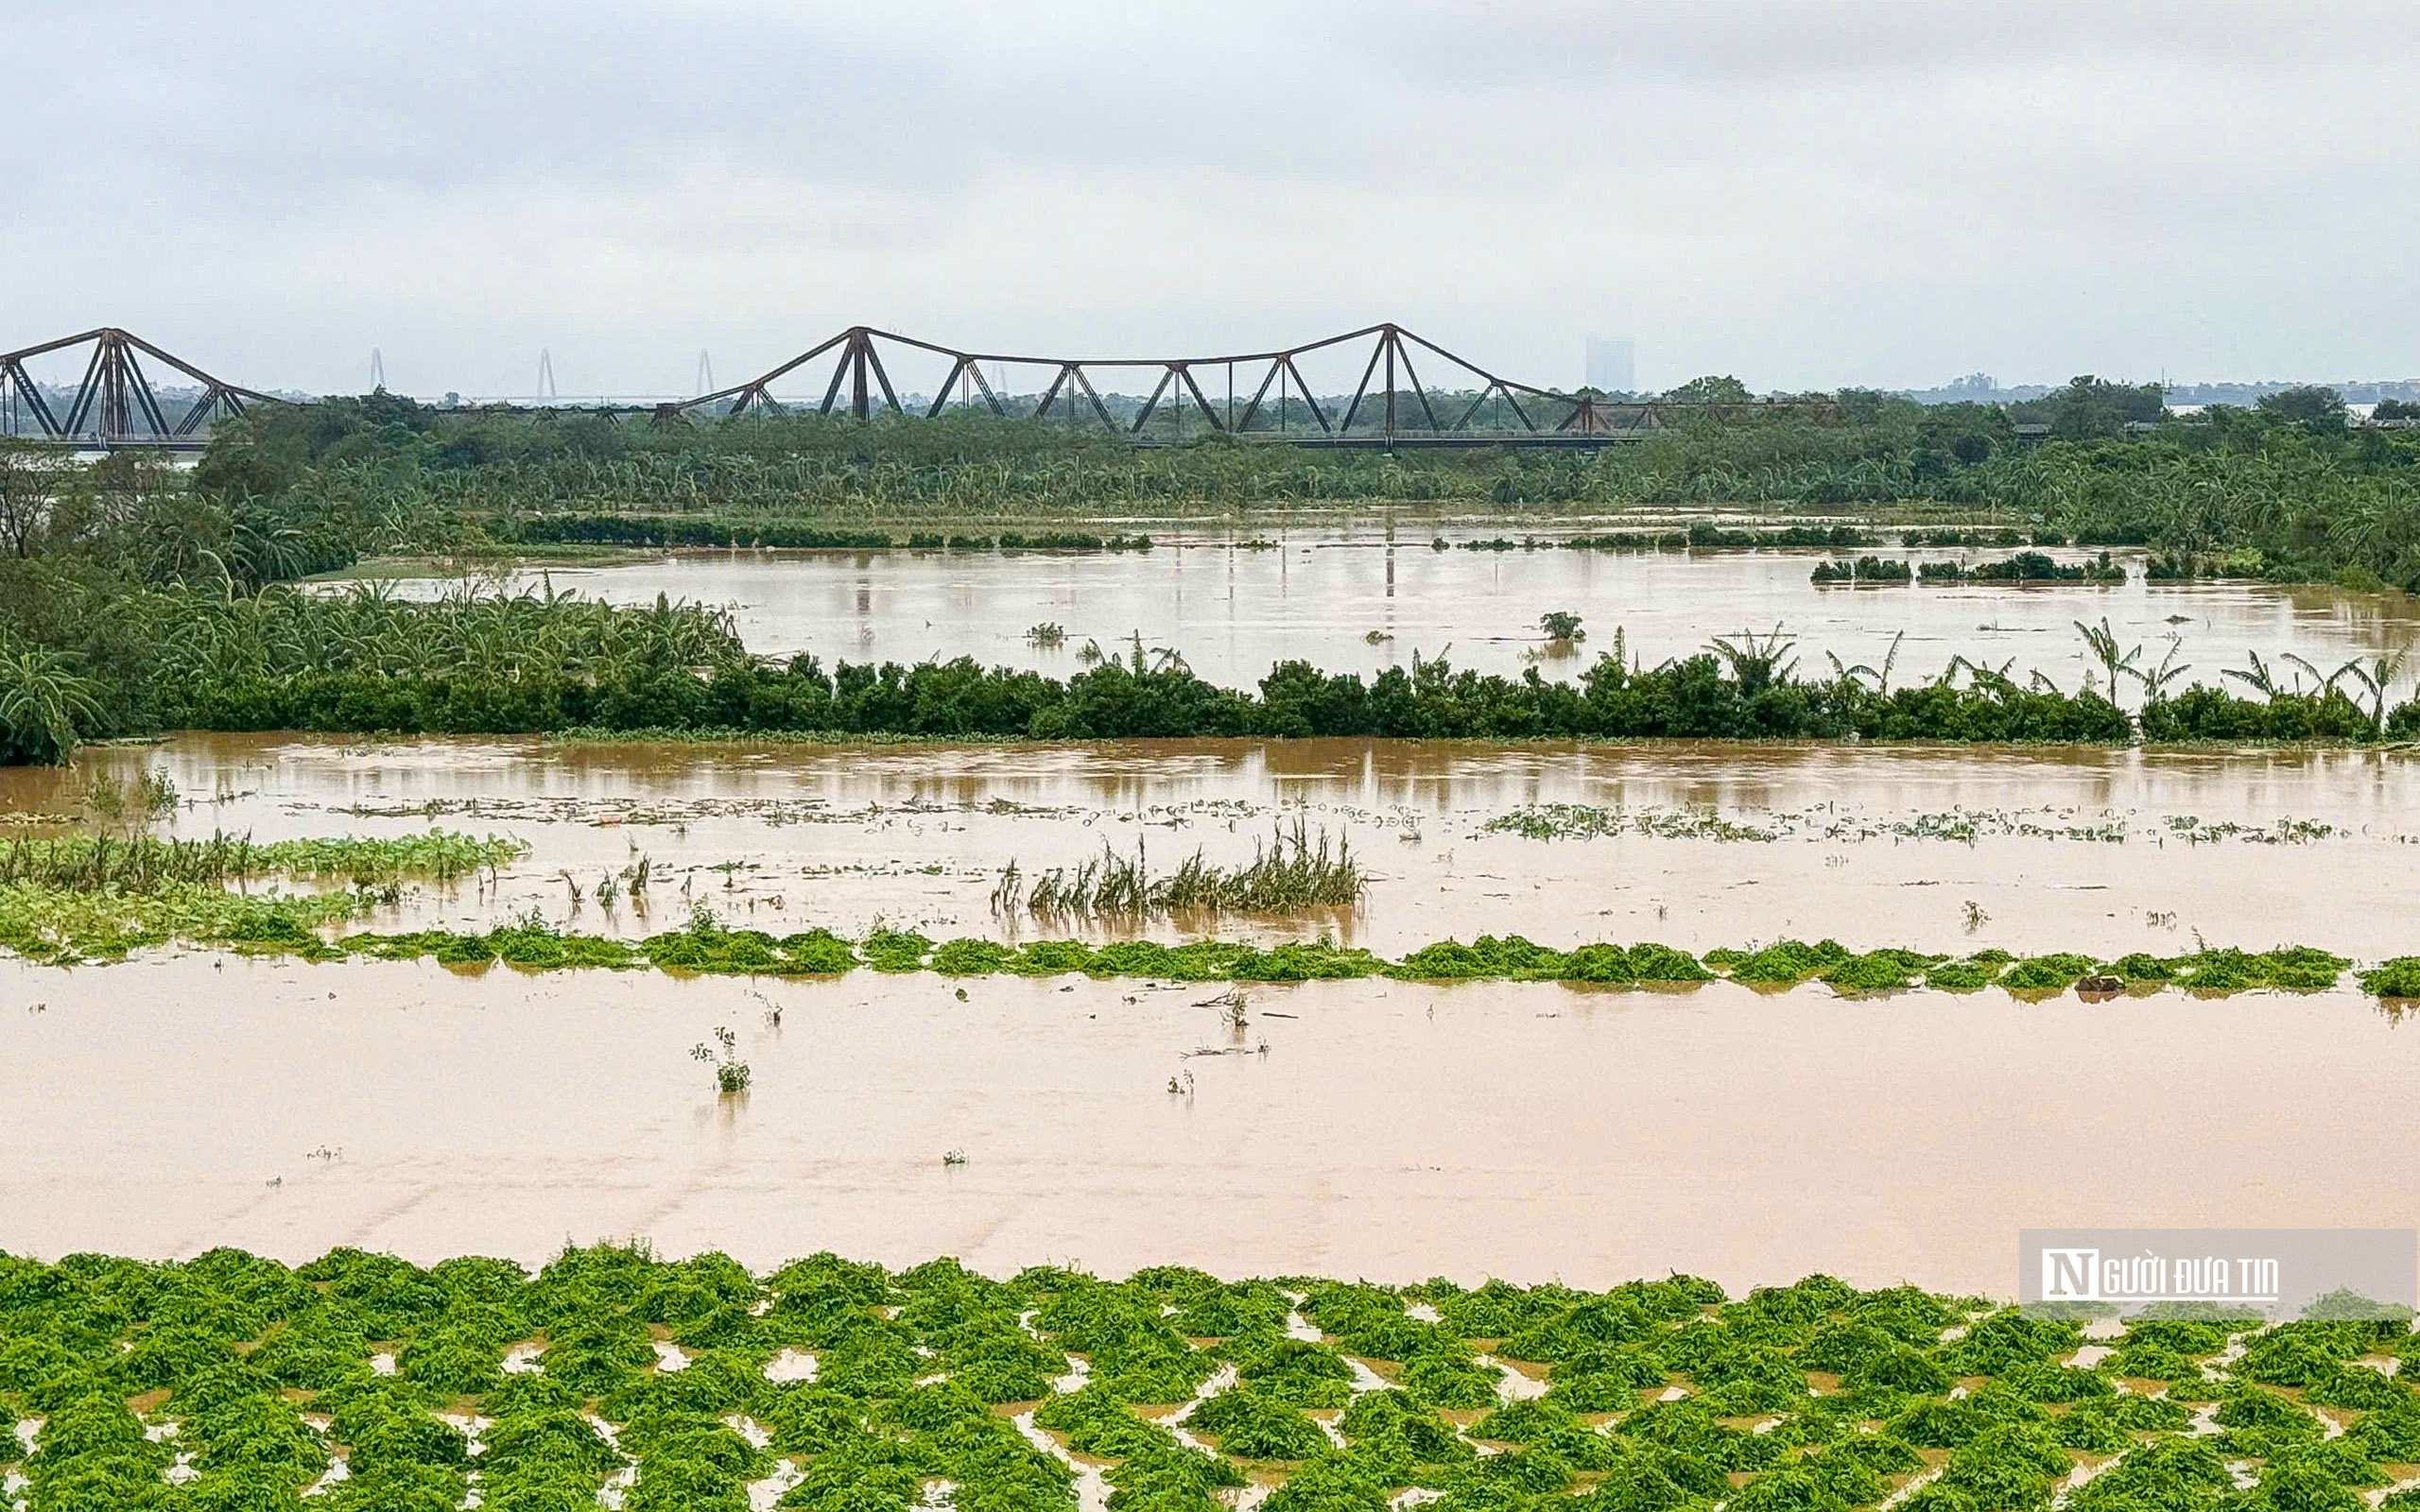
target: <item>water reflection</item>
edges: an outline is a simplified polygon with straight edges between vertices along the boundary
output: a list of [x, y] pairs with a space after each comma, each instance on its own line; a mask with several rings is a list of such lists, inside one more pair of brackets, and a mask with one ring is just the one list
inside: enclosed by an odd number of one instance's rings
[[[1401, 544], [1381, 525], [1276, 530], [1276, 549], [1251, 549], [1242, 535], [1191, 533], [1141, 555], [702, 552], [596, 568], [552, 567], [508, 579], [646, 604], [662, 594], [731, 606], [752, 650], [904, 662], [959, 656], [1070, 675], [1088, 638], [1112, 648], [1138, 632], [1148, 645], [1178, 647], [1200, 675], [1229, 686], [1253, 685], [1282, 658], [1366, 674], [1448, 652], [1455, 664], [1513, 674], [1538, 646], [1537, 618], [1551, 609], [1582, 613], [1591, 637], [1574, 656], [1547, 663], [1548, 676], [1576, 674], [1622, 629], [1630, 651], [1650, 663], [1700, 651], [1711, 636], [1784, 626], [1799, 639], [1803, 665], [1821, 668], [1826, 652], [1875, 665], [1903, 631], [1898, 678], [1929, 679], [1961, 654], [2077, 685], [2086, 666], [2073, 622], [2107, 618], [2121, 642], [2146, 644], [2154, 662], [2172, 634], [2199, 679], [2213, 683], [2255, 651], [2272, 660], [2290, 650], [2326, 668], [2420, 640], [2420, 601], [2404, 594], [2356, 594], [2319, 585], [2146, 582], [2139, 552], [2117, 552], [2134, 576], [2122, 587], [1820, 587], [1807, 579], [1824, 552], [1619, 554], [1559, 549], [1505, 552], [1429, 549], [1426, 525]], [[1057, 650], [1027, 644], [1024, 632], [1044, 620], [1063, 624], [1069, 641]], [[1984, 560], [2006, 552], [1893, 551], [1918, 559]], [[444, 582], [414, 578], [398, 586], [411, 595], [445, 592]]]

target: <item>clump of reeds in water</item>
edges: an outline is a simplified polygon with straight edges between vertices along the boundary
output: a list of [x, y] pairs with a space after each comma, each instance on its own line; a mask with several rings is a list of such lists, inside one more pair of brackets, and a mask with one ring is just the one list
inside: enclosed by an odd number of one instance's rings
[[410, 877], [450, 881], [516, 858], [527, 849], [518, 841], [436, 830], [423, 835], [385, 838], [338, 836], [255, 843], [250, 836], [215, 833], [206, 839], [184, 839], [139, 834], [124, 838], [93, 834], [0, 839], [0, 885], [27, 884], [78, 891], [148, 892], [174, 885], [219, 885], [271, 874], [367, 885]]
[[1104, 844], [1100, 854], [1074, 867], [1050, 868], [1028, 880], [1013, 861], [1004, 869], [991, 900], [995, 913], [1028, 912], [1040, 918], [1138, 918], [1175, 912], [1224, 912], [1280, 915], [1358, 903], [1367, 889], [1367, 878], [1343, 836], [1331, 837], [1323, 825], [1314, 838], [1300, 818], [1289, 831], [1281, 824], [1265, 846], [1257, 841], [1251, 863], [1232, 869], [1211, 862], [1199, 848], [1172, 871], [1153, 876], [1140, 842], [1130, 857]]

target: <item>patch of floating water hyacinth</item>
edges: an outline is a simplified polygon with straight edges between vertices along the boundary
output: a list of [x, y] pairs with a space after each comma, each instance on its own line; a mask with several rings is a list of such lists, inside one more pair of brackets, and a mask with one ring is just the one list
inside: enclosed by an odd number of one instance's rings
[[1305, 823], [1298, 818], [1290, 830], [1279, 826], [1266, 847], [1257, 841], [1252, 862], [1236, 868], [1220, 868], [1198, 850], [1172, 872], [1153, 877], [1140, 843], [1132, 856], [1119, 854], [1105, 842], [1100, 855], [1071, 868], [1053, 868], [1029, 880], [1013, 860], [1004, 868], [992, 896], [993, 910], [1006, 915], [1023, 911], [1043, 919], [1087, 917], [1137, 919], [1179, 912], [1231, 912], [1278, 916], [1358, 903], [1369, 884], [1346, 839], [1331, 836], [1323, 825], [1313, 841]]
[[2091, 956], [2069, 953], [2053, 954], [2018, 960], [2009, 966], [1998, 979], [2001, 985], [2015, 992], [2062, 991], [2095, 971], [2097, 963]]
[[2360, 974], [2362, 989], [2376, 996], [2402, 1000], [2420, 1000], [2420, 957], [2405, 956], [2392, 959]]

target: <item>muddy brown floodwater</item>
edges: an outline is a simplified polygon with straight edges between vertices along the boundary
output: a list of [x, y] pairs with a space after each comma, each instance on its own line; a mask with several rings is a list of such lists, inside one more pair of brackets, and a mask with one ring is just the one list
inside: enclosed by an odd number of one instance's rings
[[[2173, 752], [1692, 745], [1599, 747], [1345, 741], [1110, 743], [1078, 746], [718, 747], [186, 734], [161, 746], [87, 752], [82, 774], [0, 771], [0, 814], [71, 811], [87, 777], [163, 770], [187, 799], [170, 826], [180, 834], [408, 833], [433, 825], [518, 836], [534, 849], [493, 887], [423, 888], [371, 925], [487, 925], [527, 907], [586, 931], [638, 933], [683, 922], [693, 902], [779, 934], [818, 924], [856, 932], [878, 919], [932, 934], [1103, 935], [1098, 921], [994, 917], [989, 899], [1003, 864], [1032, 871], [1140, 845], [1156, 870], [1195, 851], [1238, 865], [1283, 821], [1348, 840], [1374, 880], [1360, 907], [1294, 919], [1160, 919], [1150, 933], [1306, 936], [1324, 931], [1392, 954], [1449, 936], [1518, 932], [1546, 942], [1656, 939], [1691, 949], [1827, 935], [1860, 948], [2184, 953], [2204, 939], [2251, 948], [2307, 942], [2369, 960], [2420, 951], [2407, 899], [2420, 832], [2420, 760], [2401, 751]], [[1557, 802], [1652, 819], [1664, 832], [1546, 840], [1487, 831], [1492, 819]], [[643, 853], [659, 871], [649, 912], [572, 905], [563, 871], [584, 891]], [[1974, 840], [1916, 837], [1946, 821], [1972, 824]], [[1720, 839], [1707, 816], [1777, 838]]]
[[[643, 1236], [671, 1253], [719, 1247], [760, 1266], [824, 1247], [901, 1266], [946, 1252], [993, 1273], [1059, 1259], [1118, 1274], [1150, 1263], [1192, 1263], [1226, 1274], [1559, 1279], [1591, 1287], [1679, 1267], [1739, 1287], [1828, 1269], [1855, 1281], [2010, 1294], [2021, 1226], [2402, 1225], [2420, 1182], [2420, 1035], [2352, 995], [2019, 1005], [1995, 995], [1841, 1002], [1817, 989], [1765, 996], [1722, 984], [1684, 994], [1360, 983], [1255, 989], [1239, 1034], [1192, 988], [1009, 980], [878, 979], [776, 985], [618, 976], [458, 976], [430, 966], [182, 960], [74, 972], [0, 966], [8, 1158], [0, 1160], [0, 1249], [182, 1256], [233, 1243], [296, 1261], [346, 1243], [427, 1260], [472, 1250], [538, 1261], [567, 1241]], [[722, 1099], [686, 1051], [718, 1023], [735, 1025], [755, 1086]]]
[[[1630, 651], [1650, 663], [1703, 650], [1709, 637], [1784, 627], [1798, 638], [1803, 668], [1824, 671], [1825, 654], [1880, 666], [1895, 634], [1906, 632], [1894, 673], [1902, 680], [1933, 677], [1955, 656], [2044, 673], [2073, 689], [2086, 667], [2074, 622], [2108, 619], [2121, 643], [2147, 644], [2146, 663], [2157, 663], [2172, 633], [2196, 679], [2217, 684], [2222, 668], [2295, 652], [2326, 668], [2420, 641], [2420, 599], [2251, 582], [2149, 583], [2140, 551], [2117, 551], [2131, 578], [2119, 586], [1815, 587], [1808, 578], [1817, 562], [1858, 554], [1814, 551], [1659, 553], [1433, 550], [1436, 528], [1422, 524], [1271, 529], [1272, 550], [1245, 547], [1243, 535], [1176, 533], [1150, 552], [1122, 554], [713, 551], [635, 558], [626, 565], [527, 570], [505, 580], [514, 590], [546, 585], [620, 603], [651, 604], [659, 594], [730, 607], [751, 650], [862, 662], [959, 657], [1070, 675], [1088, 639], [1115, 654], [1138, 632], [1148, 647], [1175, 647], [1200, 676], [1225, 686], [1253, 686], [1282, 659], [1362, 674], [1446, 654], [1454, 664], [1510, 674], [1539, 649], [1538, 617], [1558, 609], [1582, 614], [1589, 638], [1569, 654], [1537, 663], [1547, 677], [1575, 676], [1623, 629]], [[2011, 551], [1906, 550], [1893, 545], [1865, 552], [1915, 560], [1998, 560]], [[1028, 643], [1028, 629], [1058, 623], [1067, 639], [1054, 649]], [[416, 578], [396, 585], [410, 596], [454, 591], [447, 580]], [[1449, 540], [1530, 533], [1442, 526]], [[2050, 553], [2068, 561], [2095, 554], [2070, 550]]]
[[[0, 960], [0, 1249], [185, 1255], [226, 1243], [298, 1260], [345, 1243], [426, 1259], [481, 1250], [536, 1261], [565, 1242], [641, 1236], [674, 1253], [718, 1247], [758, 1265], [823, 1247], [903, 1265], [947, 1252], [992, 1272], [1062, 1259], [1111, 1273], [1168, 1262], [1238, 1274], [1549, 1279], [1594, 1285], [1682, 1268], [1739, 1287], [1828, 1269], [1858, 1282], [2009, 1294], [2019, 1228], [2407, 1225], [2420, 1178], [2420, 1032], [2352, 992], [2020, 1003], [1996, 990], [1859, 1000], [1713, 984], [1686, 993], [1358, 982], [1248, 988], [1247, 1024], [1231, 1032], [1207, 986], [859, 973], [817, 983], [268, 960], [168, 950], [73, 971]], [[529, 842], [493, 887], [422, 888], [369, 922], [490, 922], [527, 907], [581, 929], [663, 929], [698, 902], [774, 930], [890, 919], [938, 935], [1045, 929], [990, 914], [996, 867], [1062, 864], [1141, 838], [1158, 866], [1201, 848], [1227, 861], [1293, 816], [1349, 838], [1377, 878], [1361, 907], [1324, 919], [1154, 921], [1153, 934], [1339, 932], [1387, 952], [1488, 930], [1709, 946], [1795, 936], [1941, 950], [2156, 950], [2300, 940], [2373, 959], [2420, 949], [2407, 902], [2420, 766], [2403, 753], [1207, 742], [1072, 746], [732, 747], [189, 735], [85, 753], [78, 772], [0, 771], [0, 812], [36, 833], [82, 810], [87, 784], [158, 770], [183, 795], [168, 833], [409, 833], [436, 823]], [[1560, 802], [1630, 816], [1606, 838], [1538, 840], [1487, 831], [1504, 814]], [[572, 905], [561, 871], [587, 884], [644, 854], [662, 869], [649, 914]], [[723, 1099], [689, 1051], [732, 1027], [754, 1086]]]

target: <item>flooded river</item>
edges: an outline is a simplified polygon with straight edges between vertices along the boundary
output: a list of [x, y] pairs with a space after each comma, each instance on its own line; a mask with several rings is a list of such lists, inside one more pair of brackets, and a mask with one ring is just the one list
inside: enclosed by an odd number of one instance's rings
[[[1155, 872], [1194, 853], [1240, 866], [1283, 825], [1347, 842], [1373, 879], [1362, 905], [1292, 919], [1157, 919], [1150, 933], [1338, 937], [1394, 954], [1443, 937], [1517, 932], [1547, 943], [1653, 939], [1692, 949], [1828, 935], [1858, 948], [2184, 953], [2195, 937], [2254, 949], [2295, 941], [2373, 959], [2420, 949], [2404, 902], [2420, 831], [2420, 759], [2399, 751], [2143, 752], [2138, 750], [1665, 745], [1633, 747], [1363, 741], [1105, 743], [1081, 746], [718, 747], [186, 734], [161, 746], [88, 752], [83, 774], [0, 772], [0, 814], [71, 810], [86, 775], [164, 771], [184, 798], [167, 833], [249, 833], [256, 838], [448, 829], [514, 836], [532, 848], [491, 887], [422, 888], [372, 924], [485, 926], [530, 906], [580, 930], [639, 934], [682, 923], [694, 904], [780, 934], [819, 924], [855, 933], [879, 919], [932, 935], [1104, 935], [1095, 921], [994, 915], [990, 899], [1004, 865], [1033, 872], [1139, 848]], [[643, 854], [661, 877], [647, 913], [571, 900]], [[1561, 815], [1610, 833], [1534, 839], [1503, 828], [1512, 819]]]
[[[945, 1252], [993, 1273], [1060, 1260], [1115, 1274], [1170, 1261], [1236, 1275], [1300, 1272], [1406, 1281], [1441, 1274], [1601, 1285], [1680, 1267], [1740, 1287], [1827, 1269], [1857, 1282], [2011, 1294], [2019, 1226], [2408, 1223], [2420, 1145], [2396, 1136], [2420, 1111], [2420, 1033], [2350, 995], [2019, 1005], [1996, 994], [1846, 1002], [1810, 988], [1771, 997], [1721, 983], [1683, 994], [1359, 983], [1254, 989], [1239, 1032], [1193, 988], [998, 979], [872, 978], [787, 985], [611, 975], [455, 975], [434, 966], [183, 960], [75, 972], [0, 966], [0, 1065], [7, 1068], [9, 1155], [0, 1164], [0, 1249], [185, 1255], [233, 1242], [298, 1261], [342, 1243], [429, 1260], [470, 1250], [539, 1261], [566, 1241], [642, 1235], [671, 1254], [718, 1247], [759, 1266], [825, 1247], [902, 1266]], [[718, 1098], [687, 1050], [718, 1023], [734, 1026], [755, 1080], [745, 1097]]]
[[[2123, 586], [1815, 587], [1808, 578], [1815, 563], [1849, 554], [1814, 551], [1659, 553], [1434, 550], [1434, 529], [1371, 526], [1272, 531], [1267, 538], [1178, 533], [1144, 554], [716, 551], [634, 558], [628, 564], [522, 572], [506, 579], [510, 588], [551, 587], [622, 603], [651, 603], [658, 595], [731, 606], [743, 639], [754, 652], [902, 662], [959, 656], [1069, 676], [1087, 640], [1115, 654], [1138, 633], [1147, 648], [1176, 648], [1199, 676], [1225, 686], [1253, 686], [1281, 659], [1368, 674], [1423, 657], [1506, 674], [1534, 663], [1539, 616], [1556, 609], [1581, 613], [1589, 636], [1573, 654], [1535, 662], [1547, 676], [1575, 675], [1623, 629], [1630, 652], [1649, 663], [1703, 650], [1710, 637], [1782, 627], [1798, 638], [1802, 671], [1824, 671], [1826, 653], [1877, 667], [1904, 631], [1894, 675], [1902, 681], [1933, 677], [1957, 655], [2077, 686], [2086, 666], [2073, 622], [2108, 619], [2122, 644], [2145, 644], [2147, 663], [2157, 663], [2172, 634], [2198, 679], [2217, 683], [2221, 669], [2295, 652], [2325, 669], [2420, 641], [2420, 599], [2243, 582], [2146, 583], [2140, 552], [2116, 552], [2131, 575]], [[2010, 551], [1903, 550], [1893, 545], [1878, 554], [1919, 560], [1996, 560]], [[420, 596], [451, 591], [448, 579], [403, 579], [397, 591]], [[1063, 627], [1063, 644], [1034, 645], [1028, 631], [1046, 622]], [[1467, 527], [1445, 527], [1449, 541], [1474, 539]]]
[[[2024, 1003], [1997, 990], [1845, 999], [1818, 985], [1772, 994], [1720, 982], [1685, 992], [1372, 981], [1249, 988], [1239, 1027], [1206, 986], [859, 973], [812, 983], [262, 959], [166, 948], [72, 971], [0, 960], [0, 1249], [184, 1255], [229, 1243], [300, 1260], [334, 1245], [540, 1259], [566, 1241], [644, 1236], [670, 1254], [719, 1247], [759, 1265], [825, 1246], [903, 1266], [946, 1252], [991, 1272], [1061, 1260], [1113, 1273], [1170, 1262], [1229, 1273], [1612, 1281], [1680, 1268], [1740, 1287], [1827, 1269], [1858, 1282], [2008, 1294], [2024, 1226], [2408, 1225], [2420, 1177], [2420, 1031], [2355, 991]], [[2117, 954], [2307, 943], [2369, 961], [2420, 951], [2407, 899], [2420, 825], [2420, 760], [2406, 752], [1227, 741], [1023, 745], [739, 746], [182, 734], [161, 745], [88, 750], [75, 772], [0, 771], [0, 816], [24, 833], [108, 826], [88, 794], [153, 772], [179, 795], [156, 833], [400, 836], [441, 825], [529, 847], [492, 877], [411, 887], [365, 925], [484, 927], [532, 910], [562, 927], [636, 936], [713, 913], [776, 932], [890, 924], [945, 936], [1335, 936], [1391, 954], [1483, 933], [1711, 947], [1830, 936], [1857, 948]], [[1732, 629], [1787, 625], [1806, 658], [1876, 662], [1902, 629], [1901, 679], [1973, 653], [2076, 680], [2074, 619], [2108, 617], [2125, 643], [2179, 633], [2198, 674], [2291, 649], [2324, 665], [2411, 639], [2411, 602], [2254, 585], [1815, 590], [1807, 553], [1680, 557], [1438, 550], [1373, 530], [1325, 530], [1262, 550], [1205, 538], [1132, 557], [702, 554], [550, 575], [558, 589], [733, 602], [752, 646], [864, 659], [959, 655], [1072, 671], [1082, 641], [1139, 631], [1220, 682], [1252, 682], [1282, 655], [1368, 671], [1422, 653], [1512, 671], [1545, 609], [1573, 609], [1651, 662]], [[1113, 851], [1165, 872], [1194, 852], [1233, 867], [1290, 828], [1349, 847], [1370, 880], [1360, 903], [1288, 918], [1042, 919], [993, 903], [1004, 866], [1031, 876]], [[750, 1092], [720, 1098], [690, 1052], [723, 1027], [754, 1072]], [[656, 878], [643, 908], [596, 885], [644, 859]], [[1024, 640], [1044, 620], [1066, 627], [1059, 651]]]

